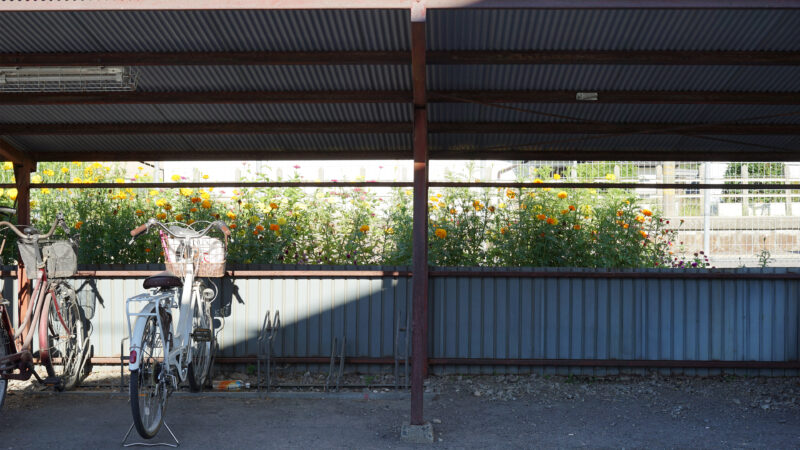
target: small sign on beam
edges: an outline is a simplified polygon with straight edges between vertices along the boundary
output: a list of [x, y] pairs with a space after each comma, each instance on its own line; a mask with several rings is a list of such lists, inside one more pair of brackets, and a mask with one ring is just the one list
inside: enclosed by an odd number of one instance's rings
[[596, 92], [577, 92], [576, 95], [576, 100], [579, 101], [598, 101], [598, 93]]

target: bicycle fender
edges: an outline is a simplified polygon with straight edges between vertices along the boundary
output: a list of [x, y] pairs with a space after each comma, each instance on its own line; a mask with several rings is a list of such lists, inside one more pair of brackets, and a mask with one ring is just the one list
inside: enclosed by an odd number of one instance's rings
[[140, 369], [139, 368], [141, 358], [139, 345], [142, 341], [145, 327], [151, 314], [155, 314], [156, 304], [147, 304], [140, 312], [140, 314], [147, 314], [137, 317], [135, 324], [129, 343], [129, 358], [130, 356], [130, 351], [137, 351], [137, 359], [133, 362], [129, 361], [129, 370], [132, 371]]

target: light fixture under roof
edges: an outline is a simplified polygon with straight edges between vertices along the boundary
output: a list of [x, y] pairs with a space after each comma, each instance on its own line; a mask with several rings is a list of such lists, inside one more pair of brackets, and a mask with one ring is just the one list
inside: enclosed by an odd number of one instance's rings
[[0, 92], [91, 92], [114, 91], [131, 91], [136, 90], [137, 74], [131, 67], [110, 67], [95, 66], [91, 67], [0, 67]]

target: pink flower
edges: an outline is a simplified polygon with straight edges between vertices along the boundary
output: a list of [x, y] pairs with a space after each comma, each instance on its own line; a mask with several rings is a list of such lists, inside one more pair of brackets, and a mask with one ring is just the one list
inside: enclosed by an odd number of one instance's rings
[[292, 166], [296, 169], [298, 169], [302, 167], [299, 165], [296, 165]]

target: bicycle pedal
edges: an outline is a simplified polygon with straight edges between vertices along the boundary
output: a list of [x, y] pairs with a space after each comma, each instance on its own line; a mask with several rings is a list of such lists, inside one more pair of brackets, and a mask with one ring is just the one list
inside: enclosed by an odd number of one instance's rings
[[195, 328], [191, 336], [195, 341], [200, 342], [210, 342], [212, 339], [212, 334], [210, 328]]
[[62, 379], [59, 377], [48, 377], [44, 379], [43, 378], [42, 383], [43, 385], [51, 387], [58, 386], [62, 385]]

